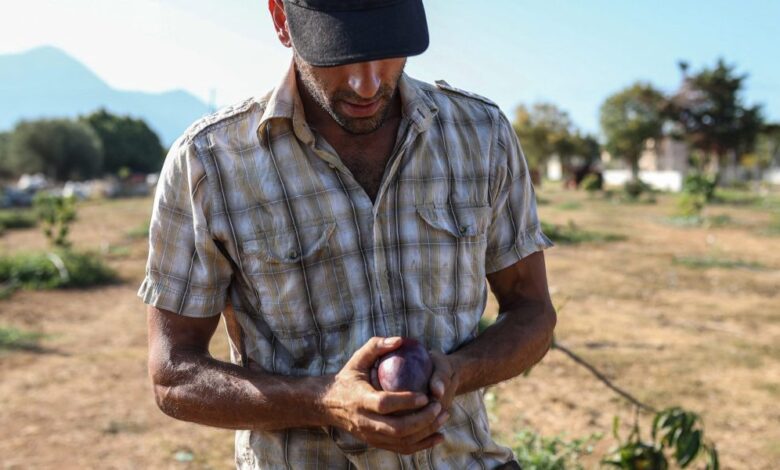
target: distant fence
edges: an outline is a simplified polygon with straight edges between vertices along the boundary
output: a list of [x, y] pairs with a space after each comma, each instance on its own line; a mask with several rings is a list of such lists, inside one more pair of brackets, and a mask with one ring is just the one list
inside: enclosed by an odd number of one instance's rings
[[[666, 191], [678, 192], [682, 189], [683, 177], [683, 173], [676, 171], [639, 171], [639, 179], [655, 189]], [[622, 186], [631, 179], [631, 174], [630, 170], [613, 169], [603, 171], [604, 183], [609, 186]]]

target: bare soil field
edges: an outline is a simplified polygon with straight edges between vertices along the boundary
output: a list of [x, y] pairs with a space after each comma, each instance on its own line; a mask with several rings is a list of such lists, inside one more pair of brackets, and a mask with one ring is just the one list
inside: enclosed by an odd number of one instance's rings
[[[546, 253], [551, 290], [559, 313], [556, 340], [574, 350], [644, 402], [658, 408], [679, 405], [702, 414], [707, 435], [718, 444], [723, 469], [780, 469], [780, 304], [780, 234], [765, 233], [776, 209], [723, 205], [707, 207], [708, 216], [721, 216], [719, 225], [688, 227], [668, 221], [674, 205], [672, 196], [661, 195], [657, 204], [626, 204], [550, 187], [539, 191], [541, 216], [547, 222], [564, 225], [571, 221], [583, 229], [622, 235], [621, 241], [556, 246]], [[140, 235], [151, 213], [151, 198], [81, 203], [72, 238], [77, 248], [100, 251], [123, 279], [115, 285], [87, 290], [19, 291], [0, 302], [0, 327], [43, 333], [38, 348], [0, 351], [0, 468], [220, 469], [233, 467], [233, 432], [174, 421], [157, 410], [146, 373], [146, 331], [144, 307], [135, 294], [143, 275], [147, 241]], [[599, 455], [615, 443], [609, 432], [615, 414], [630, 423], [633, 409], [559, 351], [554, 350], [529, 374], [490, 388], [488, 404], [495, 435], [509, 445], [519, 429], [532, 429], [546, 435], [586, 436], [594, 432], [605, 432], [595, 451]], [[37, 229], [5, 232], [0, 238], [0, 254], [46, 248], [45, 240]], [[214, 356], [227, 358], [225, 335], [221, 329], [212, 346]], [[495, 316], [496, 304], [491, 298], [486, 314]], [[598, 467], [598, 458], [589, 458], [586, 467]]]

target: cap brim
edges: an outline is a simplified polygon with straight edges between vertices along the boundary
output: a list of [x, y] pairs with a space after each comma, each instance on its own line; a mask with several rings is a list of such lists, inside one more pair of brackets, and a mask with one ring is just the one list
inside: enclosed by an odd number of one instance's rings
[[360, 10], [320, 11], [305, 8], [290, 2], [284, 2], [287, 21], [294, 48], [304, 61], [312, 65], [323, 67], [343, 65], [352, 63], [419, 55], [427, 49], [429, 42], [427, 23], [422, 0], [406, 0], [381, 7]]

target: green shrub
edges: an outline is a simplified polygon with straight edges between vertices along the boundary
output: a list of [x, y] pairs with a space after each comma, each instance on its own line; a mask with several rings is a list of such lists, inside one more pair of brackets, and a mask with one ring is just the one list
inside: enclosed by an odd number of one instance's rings
[[682, 190], [677, 200], [676, 209], [676, 216], [689, 219], [697, 222], [697, 225], [703, 223], [702, 212], [708, 202], [713, 202], [716, 186], [716, 180], [715, 176], [708, 175], [698, 171], [690, 172], [684, 179]]
[[34, 212], [27, 210], [2, 210], [0, 213], [0, 226], [1, 226], [7, 229], [17, 229], [30, 228], [37, 225], [37, 220]]
[[4, 350], [33, 350], [38, 348], [38, 342], [43, 336], [41, 333], [31, 332], [20, 330], [16, 328], [0, 326], [0, 353]]
[[525, 470], [580, 470], [584, 468], [579, 461], [582, 456], [591, 454], [593, 450], [593, 444], [602, 438], [602, 434], [594, 434], [586, 438], [567, 440], [563, 437], [558, 436], [552, 437], [542, 437], [530, 431], [525, 430], [517, 434], [513, 449], [519, 464]]
[[724, 204], [738, 206], [742, 206], [761, 205], [764, 198], [753, 192], [742, 190], [726, 188], [717, 188], [714, 192], [712, 202], [718, 204]]
[[634, 470], [638, 469], [661, 470], [669, 468], [669, 461], [673, 462], [680, 468], [686, 468], [695, 462], [704, 463], [705, 470], [716, 470], [720, 468], [718, 454], [715, 444], [705, 439], [702, 421], [698, 414], [676, 407], [672, 407], [656, 413], [653, 421], [650, 440], [643, 439], [640, 434], [638, 424], [634, 423], [634, 428], [625, 440], [621, 438], [618, 431], [620, 420], [616, 417], [613, 426], [613, 434], [618, 443], [601, 462], [606, 465], [624, 470]]
[[582, 208], [582, 204], [580, 202], [576, 201], [567, 201], [558, 205], [557, 208], [560, 210], [564, 210], [571, 211], [578, 210]]
[[766, 268], [761, 264], [756, 262], [726, 259], [711, 255], [709, 256], [688, 256], [676, 257], [672, 260], [674, 264], [696, 269], [709, 269], [713, 268], [730, 269], [743, 269], [760, 270]]
[[71, 287], [80, 288], [113, 283], [117, 281], [118, 277], [114, 270], [113, 270], [105, 264], [100, 256], [94, 253], [78, 253], [71, 251], [63, 252], [62, 258], [69, 275], [70, 280], [61, 287]]
[[684, 192], [680, 194], [677, 200], [676, 207], [676, 215], [682, 217], [695, 218], [700, 219], [701, 215], [706, 203], [706, 195]]
[[653, 191], [651, 187], [648, 184], [638, 179], [636, 180], [631, 180], [625, 183], [623, 190], [626, 196], [630, 200], [637, 200], [644, 194], [651, 194]]
[[100, 257], [92, 253], [84, 253], [62, 250], [57, 252], [47, 253], [27, 253], [0, 257], [0, 283], [32, 289], [42, 289], [84, 287], [106, 284], [116, 281], [117, 277], [114, 271], [104, 264]]
[[60, 248], [68, 248], [70, 244], [68, 237], [70, 225], [76, 218], [75, 201], [74, 197], [66, 197], [50, 195], [45, 193], [38, 193], [34, 198], [33, 202], [45, 236], [53, 247]]
[[597, 174], [590, 173], [584, 177], [580, 184], [581, 188], [590, 193], [598, 192], [603, 189], [603, 180]]
[[704, 196], [704, 203], [713, 201], [716, 187], [716, 180], [715, 176], [708, 175], [698, 172], [692, 172], [683, 179], [682, 192], [687, 194]]
[[599, 242], [620, 241], [625, 240], [624, 236], [616, 234], [591, 231], [587, 231], [579, 228], [571, 219], [566, 226], [563, 226], [542, 222], [542, 231], [554, 242], [562, 244], [576, 244], [588, 242]]
[[150, 227], [150, 222], [145, 223], [128, 230], [126, 234], [128, 238], [133, 239], [140, 239], [149, 237]]

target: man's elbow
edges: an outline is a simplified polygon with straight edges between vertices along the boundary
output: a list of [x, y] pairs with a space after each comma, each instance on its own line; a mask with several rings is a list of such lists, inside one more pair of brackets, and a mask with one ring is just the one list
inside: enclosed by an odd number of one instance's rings
[[163, 385], [153, 384], [155, 401], [158, 407], [164, 414], [177, 419], [181, 419], [178, 412], [178, 408], [176, 405], [176, 400], [173, 398], [172, 393], [173, 387]]
[[546, 321], [546, 326], [549, 333], [550, 337], [552, 337], [555, 328], [557, 324], [557, 313], [553, 305], [549, 305], [546, 311], [545, 319]]
[[164, 414], [177, 419], [181, 419], [179, 401], [176, 394], [177, 382], [175, 370], [175, 366], [168, 361], [156, 361], [150, 360], [148, 368], [149, 374], [152, 384], [155, 401], [158, 407]]
[[544, 322], [544, 329], [546, 333], [547, 339], [547, 350], [553, 347], [554, 339], [554, 330], [556, 326], [557, 322], [557, 313], [553, 305], [551, 304], [545, 309]]

